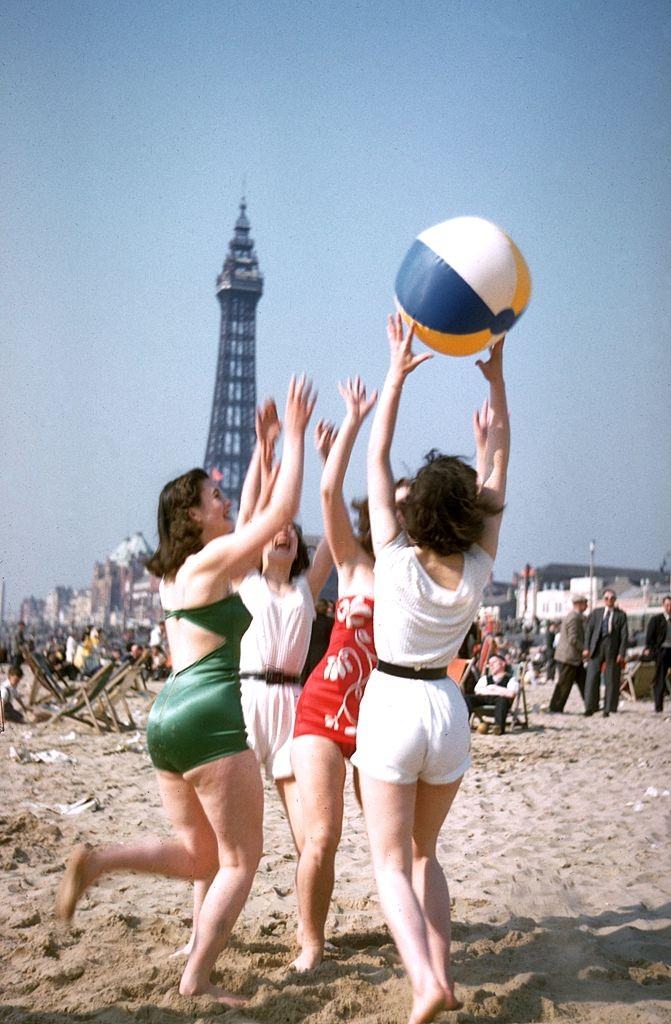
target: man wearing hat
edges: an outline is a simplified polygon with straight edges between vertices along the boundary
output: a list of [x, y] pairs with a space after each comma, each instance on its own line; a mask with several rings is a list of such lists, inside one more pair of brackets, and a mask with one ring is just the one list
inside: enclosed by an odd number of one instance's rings
[[563, 620], [555, 653], [555, 659], [559, 666], [559, 676], [553, 692], [549, 707], [550, 712], [559, 713], [563, 711], [573, 684], [577, 684], [584, 701], [585, 677], [585, 669], [583, 663], [584, 637], [585, 623], [584, 614], [587, 608], [587, 598], [583, 595], [577, 594], [572, 597], [572, 609]]

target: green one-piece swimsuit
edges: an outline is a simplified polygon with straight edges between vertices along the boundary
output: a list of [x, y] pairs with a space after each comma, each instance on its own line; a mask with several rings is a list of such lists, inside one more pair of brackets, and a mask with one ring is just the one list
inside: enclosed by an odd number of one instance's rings
[[239, 665], [240, 641], [251, 622], [251, 616], [239, 595], [233, 594], [221, 600], [208, 605], [165, 612], [165, 617], [183, 618], [224, 638], [223, 644], [184, 669], [170, 675], [152, 707], [147, 724], [147, 747], [155, 768], [182, 775], [191, 769], [219, 758], [242, 752], [248, 747], [240, 695]]

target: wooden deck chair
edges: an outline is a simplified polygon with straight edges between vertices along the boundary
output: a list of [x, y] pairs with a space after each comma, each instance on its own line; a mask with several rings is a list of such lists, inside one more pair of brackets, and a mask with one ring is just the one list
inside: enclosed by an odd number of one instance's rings
[[145, 667], [146, 652], [142, 652], [131, 664], [131, 670], [132, 686], [139, 692], [148, 693], [149, 689], [147, 683], [148, 673]]
[[22, 648], [22, 655], [31, 670], [33, 680], [28, 700], [30, 706], [46, 698], [37, 699], [40, 687], [46, 691], [61, 704], [66, 701], [66, 688], [64, 683], [53, 673], [44, 657], [26, 648]]
[[623, 671], [620, 687], [620, 693], [625, 697], [634, 701], [642, 699], [651, 695], [656, 672], [656, 664], [652, 661], [632, 661], [627, 663]]
[[[111, 723], [105, 713], [104, 692], [109, 682], [114, 666], [110, 663], [100, 668], [90, 679], [80, 682], [76, 681], [77, 690], [65, 706], [57, 710], [48, 720], [49, 725], [62, 717], [68, 717], [87, 725], [91, 725], [98, 732], [102, 732], [101, 724], [109, 729]], [[103, 710], [101, 714], [95, 714], [94, 705], [101, 701]]]
[[511, 728], [516, 727], [523, 729], [529, 729], [528, 707], [526, 697], [526, 689], [524, 680], [526, 668], [526, 663], [519, 663], [515, 668], [515, 672], [519, 687], [518, 691], [513, 701], [509, 714]]
[[[528, 709], [524, 679], [526, 668], [526, 662], [521, 662], [514, 667], [515, 676], [519, 685], [519, 689], [512, 702], [507, 717], [507, 729], [519, 728], [524, 730], [529, 728]], [[482, 721], [495, 719], [495, 705], [492, 703], [473, 708], [472, 716]]]
[[[119, 733], [123, 729], [137, 729], [136, 725], [126, 698], [128, 691], [136, 685], [135, 672], [137, 665], [133, 663], [128, 663], [119, 669], [115, 675], [110, 678], [101, 695], [114, 729]], [[125, 722], [121, 722], [115, 706], [118, 702], [123, 706], [126, 718]]]

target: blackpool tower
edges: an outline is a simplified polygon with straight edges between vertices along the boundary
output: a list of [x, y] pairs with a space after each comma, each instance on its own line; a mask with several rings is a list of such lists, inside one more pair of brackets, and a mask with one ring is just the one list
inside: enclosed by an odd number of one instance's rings
[[221, 273], [217, 279], [216, 293], [221, 307], [220, 335], [214, 393], [204, 467], [221, 486], [223, 493], [238, 505], [244, 476], [251, 457], [255, 441], [256, 374], [255, 359], [256, 327], [256, 307], [263, 290], [263, 283], [246, 213], [246, 204], [243, 197], [233, 237], [230, 242]]

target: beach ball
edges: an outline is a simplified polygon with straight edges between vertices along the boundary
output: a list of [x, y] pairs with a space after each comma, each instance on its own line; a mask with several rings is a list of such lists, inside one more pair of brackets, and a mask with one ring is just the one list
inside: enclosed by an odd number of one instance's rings
[[467, 356], [490, 346], [508, 332], [526, 308], [530, 297], [531, 285], [529, 270], [518, 248], [503, 230], [487, 220], [472, 216], [462, 216], [442, 222], [421, 232], [414, 241], [400, 267], [395, 284], [395, 296], [398, 309], [406, 323], [416, 322], [415, 334], [426, 344], [442, 353], [457, 356]]

